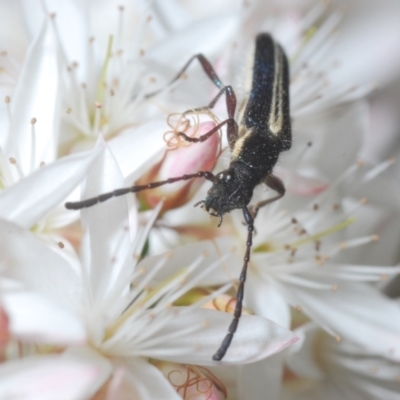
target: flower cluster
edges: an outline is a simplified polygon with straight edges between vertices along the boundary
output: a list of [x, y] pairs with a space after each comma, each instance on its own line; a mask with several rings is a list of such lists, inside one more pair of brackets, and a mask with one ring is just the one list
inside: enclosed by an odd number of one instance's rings
[[[396, 1], [359, 3], [355, 0], [327, 5], [317, 0], [219, 1], [206, 6], [191, 0], [108, 2], [24, 0], [0, 4], [4, 24], [0, 29], [0, 90], [5, 102], [0, 110], [0, 399], [199, 399], [397, 399], [400, 385], [400, 298], [397, 240], [400, 235], [400, 188], [396, 180], [395, 143], [400, 122], [394, 106], [399, 97], [392, 90], [400, 72], [398, 16], [400, 8]], [[118, 189], [226, 167], [229, 157], [225, 128], [216, 130], [227, 114], [223, 97], [210, 110], [206, 107], [219, 92], [196, 63], [173, 79], [193, 54], [204, 53], [224, 83], [232, 84], [241, 103], [243, 84], [236, 79], [245, 72], [247, 50], [258, 32], [270, 32], [286, 51], [290, 64], [290, 93], [293, 139], [292, 149], [281, 156], [274, 172], [285, 183], [286, 196], [258, 210], [239, 326], [222, 362], [212, 360], [227, 332], [236, 306], [237, 281], [247, 247], [247, 232], [240, 209], [225, 215], [223, 222], [194, 207], [210, 188], [203, 179], [184, 180], [112, 199], [79, 211], [67, 210], [63, 204], [90, 198]], [[253, 193], [253, 203], [275, 195], [260, 184]], [[197, 138], [213, 130], [217, 132], [201, 143], [186, 141], [185, 136]]]

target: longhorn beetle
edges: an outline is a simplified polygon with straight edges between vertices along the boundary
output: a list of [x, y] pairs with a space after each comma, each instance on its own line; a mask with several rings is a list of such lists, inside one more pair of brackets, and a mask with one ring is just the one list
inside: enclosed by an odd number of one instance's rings
[[[204, 142], [226, 124], [228, 141], [231, 151], [230, 166], [216, 175], [209, 171], [201, 171], [147, 184], [118, 189], [86, 200], [65, 203], [66, 208], [74, 210], [92, 206], [113, 197], [155, 188], [166, 184], [198, 178], [204, 178], [213, 183], [205, 199], [198, 203], [210, 214], [220, 218], [219, 226], [221, 224], [223, 215], [235, 209], [242, 209], [248, 232], [243, 265], [239, 280], [236, 305], [232, 322], [224, 339], [212, 358], [219, 362], [225, 355], [236, 331], [242, 311], [244, 288], [252, 243], [254, 224], [259, 208], [280, 199], [286, 192], [282, 181], [272, 173], [280, 153], [291, 148], [291, 124], [289, 110], [289, 70], [287, 58], [283, 50], [268, 33], [261, 33], [256, 38], [253, 61], [250, 71], [250, 76], [246, 79], [245, 98], [238, 112], [235, 121], [236, 97], [231, 85], [225, 87], [208, 60], [201, 54], [194, 55], [184, 66], [178, 74], [170, 83], [176, 82], [195, 59], [199, 61], [203, 70], [220, 91], [205, 109], [212, 109], [220, 97], [225, 94], [228, 118], [217, 125], [207, 133], [197, 138], [190, 138], [182, 132], [177, 133], [189, 142]], [[275, 191], [277, 195], [249, 207], [255, 187], [263, 183]], [[149, 97], [159, 92], [153, 92]]]

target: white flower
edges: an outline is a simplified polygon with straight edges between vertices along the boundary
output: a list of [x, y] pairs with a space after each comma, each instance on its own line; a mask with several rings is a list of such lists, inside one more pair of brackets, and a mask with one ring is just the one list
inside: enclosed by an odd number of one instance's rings
[[[19, 282], [20, 287], [3, 291], [2, 302], [10, 321], [10, 333], [28, 349], [30, 343], [38, 346], [37, 355], [45, 345], [65, 350], [58, 356], [40, 356], [7, 362], [0, 365], [0, 393], [34, 395], [36, 390], [44, 390], [50, 398], [61, 390], [65, 390], [65, 398], [86, 398], [97, 391], [111, 375], [111, 371], [122, 371], [124, 385], [128, 385], [142, 398], [180, 398], [159, 371], [147, 362], [148, 358], [203, 365], [215, 365], [211, 358], [224, 336], [232, 315], [200, 308], [198, 303], [188, 307], [172, 307], [172, 303], [220, 264], [221, 260], [208, 258], [200, 251], [190, 253], [191, 260], [181, 271], [157, 286], [152, 286], [151, 281], [166, 263], [176, 259], [174, 252], [135, 266], [144, 244], [143, 236], [136, 237], [136, 246], [132, 246], [129, 232], [127, 198], [119, 198], [108, 204], [104, 204], [84, 211], [82, 217], [86, 231], [82, 247], [82, 264], [78, 271], [28, 232], [4, 220], [0, 222], [1, 264], [4, 277]], [[263, 318], [243, 315], [240, 327], [223, 363], [234, 364], [259, 360], [283, 349], [297, 338], [289, 331]], [[83, 196], [87, 197], [114, 187], [116, 183], [122, 185], [123, 180], [115, 161], [110, 152], [106, 151], [97, 161], [89, 173]], [[53, 379], [64, 372], [72, 388], [49, 384], [49, 377]], [[31, 387], [20, 384], [22, 379], [33, 379], [33, 376], [44, 384]], [[158, 214], [155, 210], [145, 231], [144, 236]], [[55, 371], [48, 371], [53, 360]], [[206, 268], [196, 272], [205, 262]], [[77, 376], [75, 368], [82, 372]]]
[[[379, 355], [364, 350], [349, 342], [337, 343], [318, 329], [311, 322], [296, 330], [302, 340], [295, 345], [291, 347], [288, 359], [288, 366], [296, 375], [299, 382], [295, 381], [286, 385], [284, 399], [336, 399], [341, 398], [359, 400], [371, 400], [380, 399], [395, 400], [399, 398], [399, 391], [400, 363], [389, 360]], [[302, 379], [308, 381], [306, 387], [301, 388]]]
[[[330, 14], [324, 6], [315, 1], [223, 2], [205, 7], [190, 1], [135, 2], [110, 12], [110, 2], [36, 1], [27, 0], [19, 2], [32, 45], [23, 69], [9, 73], [14, 54], [13, 46], [5, 48], [7, 94], [11, 95], [11, 125], [15, 136], [0, 134], [7, 167], [20, 166], [27, 177], [43, 160], [48, 164], [60, 155], [88, 147], [100, 132], [106, 136], [121, 168], [125, 182], [110, 169], [91, 175], [85, 192], [87, 196], [130, 184], [158, 160], [165, 147], [162, 139], [164, 114], [207, 104], [212, 97], [212, 83], [205, 89], [206, 78], [194, 66], [189, 69], [187, 82], [179, 82], [174, 93], [150, 101], [143, 98], [155, 77], [157, 87], [163, 87], [193, 53], [202, 52], [210, 58], [225, 83], [234, 83], [233, 76], [223, 60], [236, 65], [243, 57], [242, 49], [259, 30], [271, 30], [288, 52], [292, 61], [292, 104], [294, 147], [281, 161], [288, 191], [284, 201], [260, 212], [256, 238], [245, 301], [260, 315], [269, 316], [287, 327], [290, 319], [289, 305], [296, 306], [330, 332], [341, 337], [349, 337], [365, 347], [371, 346], [381, 355], [398, 346], [398, 310], [369, 283], [379, 281], [381, 273], [394, 274], [396, 269], [376, 267], [385, 255], [385, 265], [393, 264], [393, 241], [382, 240], [379, 248], [372, 242], [379, 227], [379, 236], [398, 238], [396, 196], [382, 196], [382, 185], [369, 186], [369, 194], [347, 192], [342, 211], [334, 212], [328, 208], [343, 199], [342, 186], [335, 183], [353, 164], [368, 123], [366, 102], [349, 103], [369, 92], [375, 82], [390, 82], [398, 72], [398, 5], [354, 6], [355, 2], [345, 2], [350, 9]], [[161, 257], [145, 259], [140, 266], [165, 265], [156, 279], [164, 284], [147, 299], [157, 314], [150, 324], [154, 331], [138, 330], [147, 323], [144, 317], [149, 308], [135, 309], [123, 325], [113, 324], [124, 312], [134, 265], [122, 262], [132, 250], [127, 232], [120, 233], [126, 221], [126, 203], [119, 199], [83, 213], [83, 223], [89, 228], [83, 244], [82, 264], [69, 265], [37, 243], [29, 247], [30, 236], [11, 224], [3, 223], [16, 236], [4, 250], [2, 268], [8, 273], [22, 270], [18, 278], [28, 291], [8, 291], [4, 297], [21, 339], [37, 334], [45, 342], [70, 347], [62, 356], [27, 358], [3, 364], [4, 377], [18, 376], [34, 384], [40, 371], [52, 378], [61, 373], [79, 371], [77, 392], [65, 392], [66, 398], [89, 397], [115, 370], [109, 386], [109, 396], [117, 397], [120, 379], [142, 397], [150, 390], [153, 398], [174, 397], [168, 384], [145, 359], [172, 353], [177, 361], [207, 362], [224, 333], [230, 316], [224, 315], [215, 330], [220, 336], [211, 340], [210, 353], [185, 358], [178, 352], [195, 344], [196, 333], [172, 348], [159, 343], [167, 332], [160, 332], [169, 315], [166, 305], [179, 290], [175, 280], [159, 277], [169, 265], [173, 271], [183, 265], [195, 268], [201, 247], [213, 248], [213, 244], [200, 244], [174, 252], [179, 264]], [[271, 398], [278, 398], [283, 359], [282, 353], [240, 369], [240, 397], [261, 398], [267, 386]], [[29, 213], [18, 212], [20, 197], [26, 198], [31, 183], [18, 192], [8, 192], [7, 210], [17, 210], [18, 224], [26, 214], [40, 232], [47, 226], [61, 226], [76, 217], [75, 213], [65, 214], [54, 224], [37, 220], [69, 192], [60, 179], [57, 193], [35, 198], [47, 200], [37, 213], [28, 201]], [[223, 229], [233, 237], [216, 241], [229, 266], [229, 273], [216, 269], [204, 283], [230, 283], [241, 266], [243, 239], [237, 240], [227, 217]], [[180, 210], [161, 221], [167, 228], [215, 237], [214, 232], [196, 224], [197, 213]], [[8, 263], [24, 255], [23, 266], [36, 259], [39, 250], [42, 254], [35, 273], [43, 263], [43, 276], [33, 276], [32, 268], [14, 269]], [[251, 330], [250, 317], [244, 317], [232, 346], [240, 346]], [[347, 247], [364, 242], [371, 243], [364, 251], [336, 252], [344, 240]], [[52, 299], [65, 299], [64, 312], [55, 303], [51, 310], [43, 293]], [[42, 310], [33, 326], [23, 310]], [[179, 333], [198, 327], [178, 323], [178, 319], [170, 319]], [[207, 270], [220, 255], [214, 254], [196, 267]], [[135, 235], [137, 213], [130, 207], [132, 237], [146, 236]], [[94, 349], [78, 348], [71, 343], [89, 339]], [[172, 288], [158, 304], [151, 303], [169, 284]], [[307, 239], [297, 238], [295, 228], [302, 225], [308, 234]], [[6, 393], [20, 382], [2, 379]], [[6, 107], [0, 115], [0, 127], [8, 126]], [[372, 206], [364, 205], [355, 211], [362, 196], [369, 197]], [[106, 52], [110, 34], [114, 34], [113, 55]], [[57, 13], [55, 22], [42, 21], [45, 13]], [[294, 247], [298, 248], [291, 264], [286, 261]], [[384, 310], [391, 314], [389, 321], [379, 319]], [[356, 323], [368, 331], [367, 335], [359, 335]], [[116, 355], [123, 365], [117, 367], [110, 355]], [[222, 119], [226, 111], [218, 106], [215, 111]], [[13, 247], [19, 247], [12, 257], [4, 257]], [[233, 218], [241, 235], [241, 218]], [[19, 86], [13, 94], [13, 84], [19, 74]], [[322, 199], [315, 196], [324, 191], [331, 196]], [[383, 335], [387, 340], [373, 342], [372, 338]], [[352, 167], [358, 183], [369, 174], [358, 176]], [[12, 184], [20, 178], [14, 168]], [[202, 313], [194, 304], [188, 311]], [[108, 341], [101, 341], [106, 331], [110, 334]], [[286, 244], [293, 245], [288, 251], [279, 247]], [[78, 299], [76, 309], [70, 310], [74, 299]], [[336, 33], [343, 19], [343, 33]], [[318, 212], [311, 209], [318, 198]], [[359, 313], [368, 311], [368, 318], [361, 318]], [[359, 220], [349, 225], [355, 213]], [[8, 165], [12, 156], [18, 164]], [[54, 270], [65, 276], [53, 277]], [[32, 369], [41, 360], [41, 369]], [[47, 78], [46, 68], [53, 72]], [[363, 266], [367, 257], [370, 266]], [[396, 351], [388, 355], [397, 358]]]

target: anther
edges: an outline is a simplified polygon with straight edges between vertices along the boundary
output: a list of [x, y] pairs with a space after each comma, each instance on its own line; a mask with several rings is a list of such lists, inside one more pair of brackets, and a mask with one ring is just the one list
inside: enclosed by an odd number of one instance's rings
[[380, 237], [378, 236], [380, 235], [374, 234], [371, 236], [371, 240], [374, 241], [379, 241]]

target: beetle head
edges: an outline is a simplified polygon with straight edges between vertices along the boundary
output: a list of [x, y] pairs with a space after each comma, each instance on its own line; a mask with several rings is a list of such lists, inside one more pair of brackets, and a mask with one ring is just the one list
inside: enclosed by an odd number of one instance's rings
[[212, 185], [207, 194], [206, 199], [196, 204], [202, 204], [202, 207], [211, 215], [221, 217], [225, 214], [235, 209], [240, 209], [246, 206], [250, 202], [253, 193], [254, 185], [247, 181], [237, 169], [233, 168], [230, 168], [221, 172], [216, 175]]

